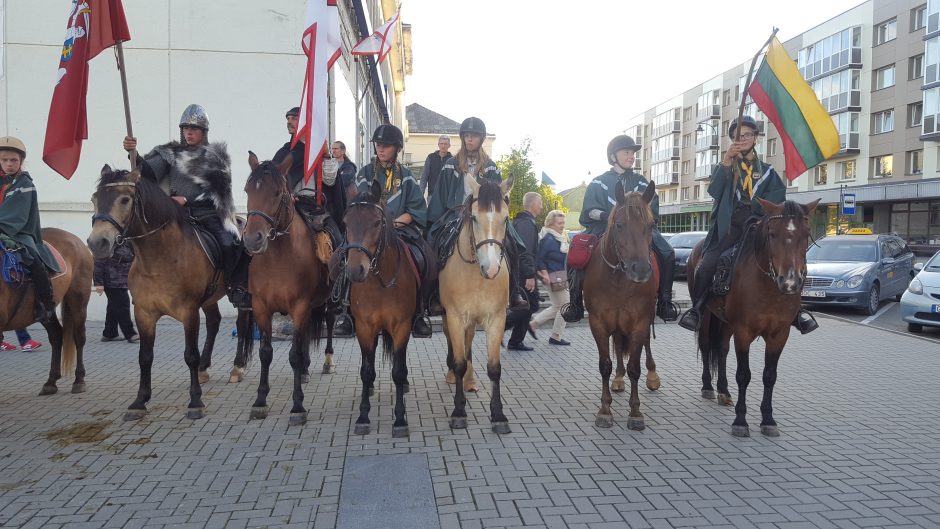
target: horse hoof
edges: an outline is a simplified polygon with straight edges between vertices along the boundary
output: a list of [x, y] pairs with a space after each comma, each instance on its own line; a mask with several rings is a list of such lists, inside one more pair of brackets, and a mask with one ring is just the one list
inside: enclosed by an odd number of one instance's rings
[[455, 384], [456, 382], [456, 377], [453, 371], [451, 370], [446, 374], [445, 379], [446, 383], [451, 384]]
[[131, 409], [124, 413], [123, 420], [126, 421], [134, 421], [142, 419], [147, 413], [147, 409]]
[[305, 373], [300, 376], [300, 380], [302, 384], [306, 384], [309, 383], [310, 379], [310, 375], [307, 373]]
[[780, 434], [777, 425], [761, 425], [761, 433], [766, 436], [771, 437], [776, 437], [780, 436]]
[[713, 390], [703, 390], [705, 389], [701, 390], [701, 394], [702, 398], [712, 400], [716, 399], [716, 392]]
[[335, 366], [331, 365], [324, 364], [321, 373], [324, 374], [334, 374], [335, 372]]
[[43, 386], [39, 395], [41, 396], [45, 395], [49, 395], [57, 393], [58, 389], [57, 386], [53, 385], [48, 385], [48, 384]]
[[74, 394], [78, 394], [83, 393], [87, 390], [86, 389], [85, 383], [75, 383], [72, 387], [71, 392]]
[[732, 398], [728, 395], [718, 393], [717, 397], [719, 405], [727, 406], [731, 406], [734, 404]]
[[749, 429], [747, 425], [732, 425], [732, 429], [731, 432], [733, 436], [738, 437], [750, 437]]
[[643, 417], [629, 417], [627, 426], [629, 430], [633, 430], [640, 431], [645, 430], [645, 421]]
[[646, 384], [648, 389], [651, 391], [656, 391], [660, 388], [661, 384], [661, 380], [658, 376], [652, 377], [648, 376]]
[[289, 425], [293, 426], [297, 426], [304, 425], [307, 421], [307, 412], [297, 412], [295, 413], [291, 413], [289, 419]]
[[621, 379], [622, 380], [615, 380], [611, 382], [610, 386], [610, 390], [614, 392], [621, 392], [625, 391], [625, 381]]
[[604, 415], [598, 414], [596, 417], [595, 424], [597, 427], [604, 428], [611, 428], [614, 423], [612, 415]]
[[394, 426], [392, 433], [393, 438], [406, 438], [410, 436], [409, 428], [406, 424], [405, 426]]
[[204, 417], [204, 408], [189, 408], [187, 411], [186, 416], [188, 419], [195, 420], [200, 419]]
[[370, 433], [370, 424], [366, 423], [356, 423], [354, 430], [355, 435], [366, 435]]
[[467, 417], [451, 417], [449, 421], [449, 425], [451, 429], [467, 429]]
[[368, 390], [369, 394], [370, 397], [374, 396], [374, 391], [375, 393], [374, 387], [370, 387]]
[[250, 419], [254, 420], [255, 419], [264, 419], [267, 417], [269, 409], [267, 406], [257, 406], [252, 408], [250, 414]]
[[410, 384], [406, 383], [404, 384], [403, 385], [403, 393], [409, 393], [410, 391]]
[[512, 432], [507, 421], [502, 421], [500, 422], [496, 422], [492, 423], [491, 427], [493, 432], [497, 434], [508, 434]]
[[208, 382], [209, 380], [209, 375], [207, 371], [198, 371], [197, 377], [198, 381], [200, 384], [204, 384]]

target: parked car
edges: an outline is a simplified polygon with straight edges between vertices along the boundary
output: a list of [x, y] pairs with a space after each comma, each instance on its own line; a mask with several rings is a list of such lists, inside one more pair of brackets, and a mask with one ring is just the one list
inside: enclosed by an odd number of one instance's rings
[[877, 235], [840, 235], [824, 238], [811, 245], [807, 252], [807, 277], [804, 283], [801, 299], [804, 304], [812, 305], [843, 306], [857, 308], [870, 315], [876, 313], [882, 300], [893, 297], [900, 299], [915, 273], [913, 266], [914, 257], [904, 240], [894, 235], [881, 234]]
[[706, 237], [707, 231], [692, 231], [688, 232], [680, 232], [668, 240], [675, 252], [675, 277], [685, 277], [687, 274], [687, 261], [695, 245]]
[[[901, 298], [900, 306], [901, 318], [905, 321], [910, 332], [923, 332], [923, 326], [940, 326], [940, 250], [925, 263], [911, 282]], [[914, 268], [922, 267], [918, 262]]]
[[666, 241], [670, 241], [672, 237], [676, 235], [675, 233], [665, 232], [660, 232], [660, 233]]

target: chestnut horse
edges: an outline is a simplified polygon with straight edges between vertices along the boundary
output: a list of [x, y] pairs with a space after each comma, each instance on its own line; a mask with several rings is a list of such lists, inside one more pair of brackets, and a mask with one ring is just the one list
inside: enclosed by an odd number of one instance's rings
[[[207, 381], [212, 352], [221, 321], [221, 315], [217, 303], [224, 294], [224, 286], [220, 271], [215, 270], [198, 241], [195, 231], [183, 208], [175, 202], [153, 181], [140, 177], [139, 171], [113, 170], [105, 164], [95, 193], [92, 198], [95, 208], [92, 231], [87, 243], [96, 259], [105, 259], [111, 256], [116, 245], [129, 243], [134, 245], [135, 257], [128, 276], [128, 285], [134, 300], [134, 313], [140, 339], [139, 357], [140, 381], [138, 394], [125, 415], [124, 420], [135, 420], [143, 417], [147, 411], [146, 404], [151, 398], [151, 374], [157, 321], [165, 314], [183, 323], [185, 340], [184, 359], [190, 371], [188, 418], [197, 419], [204, 415], [200, 383]], [[250, 311], [240, 311], [236, 324], [238, 331], [238, 348], [233, 375], [245, 366], [250, 357], [252, 323]], [[201, 357], [198, 347], [201, 308], [206, 317], [206, 337]]]
[[[66, 262], [61, 274], [52, 279], [55, 303], [62, 306], [62, 321], [56, 316], [42, 326], [47, 330], [52, 351], [49, 377], [43, 386], [40, 395], [55, 394], [58, 390], [56, 383], [65, 371], [67, 375], [74, 369], [75, 378], [72, 387], [72, 394], [85, 392], [85, 368], [83, 362], [83, 349], [86, 337], [85, 326], [88, 303], [92, 287], [93, 263], [91, 255], [80, 239], [72, 234], [56, 228], [46, 228], [41, 231], [42, 238], [58, 251]], [[34, 296], [31, 284], [21, 283], [12, 285], [0, 280], [0, 330], [10, 330], [24, 328], [36, 321], [34, 315]]]
[[471, 195], [464, 204], [459, 234], [453, 254], [440, 273], [440, 299], [445, 310], [444, 330], [448, 343], [448, 363], [455, 375], [456, 386], [453, 411], [449, 423], [451, 428], [460, 429], [467, 427], [466, 403], [464, 378], [472, 369], [471, 347], [477, 324], [481, 325], [486, 332], [487, 356], [487, 373], [492, 383], [490, 409], [491, 427], [496, 434], [510, 433], [508, 421], [504, 414], [500, 394], [501, 367], [500, 362], [501, 341], [504, 334], [509, 295], [509, 275], [507, 257], [503, 246], [509, 217], [508, 197], [514, 180], [511, 176], [501, 184], [488, 180], [479, 185], [472, 177], [464, 180], [471, 190]]
[[[702, 397], [713, 399], [715, 395], [711, 380], [716, 374], [719, 403], [726, 405], [732, 404], [727, 382], [726, 362], [732, 336], [735, 344], [737, 364], [736, 379], [739, 391], [732, 431], [734, 436], [749, 436], [745, 398], [751, 375], [749, 364], [750, 344], [760, 336], [765, 343], [761, 432], [768, 436], [779, 436], [779, 431], [772, 415], [772, 395], [777, 376], [777, 364], [788, 339], [791, 325], [800, 309], [800, 296], [806, 273], [805, 257], [810, 235], [809, 217], [820, 200], [804, 205], [792, 201], [776, 204], [758, 199], [766, 215], [749, 226], [742, 240], [729, 293], [722, 297], [711, 297], [703, 314], [697, 338], [703, 364]], [[700, 242], [689, 257], [689, 289], [693, 289], [696, 265], [700, 260], [704, 242]]]
[[[654, 219], [649, 204], [656, 195], [655, 184], [650, 183], [642, 195], [636, 192], [624, 193], [623, 185], [616, 188], [616, 203], [609, 216], [607, 229], [593, 249], [591, 258], [586, 268], [583, 288], [590, 329], [597, 345], [602, 386], [601, 403], [595, 422], [597, 426], [607, 428], [613, 425], [610, 376], [612, 371], [610, 348], [612, 339], [618, 362], [617, 376], [612, 387], [614, 391], [624, 391], [624, 371], [631, 381], [630, 412], [627, 427], [634, 430], [645, 429], [644, 417], [639, 410], [638, 381], [640, 373], [640, 362], [644, 347], [648, 347], [655, 310], [658, 286], [654, 278], [653, 259], [650, 249]], [[652, 362], [652, 356], [647, 353], [648, 365]], [[625, 354], [627, 358], [626, 369], [623, 361]]]
[[249, 289], [252, 294], [252, 312], [261, 332], [260, 358], [261, 372], [257, 398], [250, 414], [251, 419], [264, 419], [268, 414], [269, 370], [273, 358], [272, 335], [272, 316], [277, 312], [288, 314], [292, 318], [293, 332], [289, 361], [294, 373], [293, 400], [289, 424], [297, 425], [306, 423], [307, 412], [303, 405], [304, 394], [302, 388], [310, 358], [310, 342], [319, 343], [321, 324], [325, 311], [328, 335], [323, 373], [331, 373], [333, 368], [332, 328], [334, 319], [332, 313], [325, 310], [329, 295], [326, 265], [329, 259], [329, 245], [325, 249], [325, 255], [318, 255], [317, 241], [296, 209], [284, 175], [292, 163], [290, 155], [278, 166], [269, 161], [259, 163], [257, 156], [249, 151], [250, 175], [245, 186], [248, 199], [248, 213], [242, 236], [246, 251], [253, 255], [249, 271]]

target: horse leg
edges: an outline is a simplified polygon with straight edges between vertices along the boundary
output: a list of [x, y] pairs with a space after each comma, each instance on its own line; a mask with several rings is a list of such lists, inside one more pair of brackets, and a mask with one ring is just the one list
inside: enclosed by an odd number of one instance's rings
[[140, 340], [138, 357], [140, 372], [139, 390], [136, 398], [130, 405], [124, 416], [124, 421], [136, 420], [141, 418], [147, 413], [146, 404], [150, 400], [152, 392], [151, 385], [151, 374], [154, 355], [154, 348], [156, 324], [160, 316], [152, 313], [147, 313], [135, 308], [135, 319]]
[[463, 379], [464, 389], [465, 392], [478, 392], [478, 380], [476, 376], [472, 361], [472, 344], [475, 333], [476, 325], [472, 325], [466, 329], [464, 337], [464, 342], [466, 346], [466, 357], [467, 369]]
[[[487, 373], [491, 383], [490, 419], [492, 431], [498, 434], [507, 434], [511, 431], [506, 417], [503, 412], [503, 407], [500, 394], [501, 366], [500, 359], [501, 341], [504, 323], [492, 317], [486, 331], [487, 353]], [[471, 331], [475, 330], [471, 326]]]
[[322, 367], [322, 374], [331, 374], [335, 373], [334, 351], [333, 344], [333, 330], [336, 318], [336, 314], [324, 303], [323, 310], [326, 327], [326, 345], [324, 353], [324, 363]]
[[194, 309], [188, 315], [183, 318], [184, 336], [185, 340], [184, 359], [190, 372], [190, 401], [187, 412], [187, 419], [198, 419], [204, 417], [204, 404], [202, 400], [202, 390], [199, 382], [198, 371], [200, 356], [198, 345], [198, 340], [200, 321], [198, 309]]
[[[83, 359], [83, 351], [86, 341], [86, 329], [85, 325], [87, 317], [87, 308], [82, 302], [70, 299], [66, 301], [69, 303], [68, 317], [71, 318], [71, 337], [76, 353], [76, 360], [75, 377], [72, 389], [73, 394], [85, 392], [85, 379], [86, 371]], [[67, 330], [63, 340], [69, 340]], [[65, 307], [63, 307], [63, 314], [65, 311]]]
[[469, 346], [466, 342], [467, 328], [460, 324], [454, 310], [445, 314], [446, 319], [455, 319], [448, 326], [455, 330], [450, 334], [453, 352], [453, 369], [455, 377], [455, 385], [454, 408], [450, 417], [449, 424], [452, 429], [465, 429], [467, 425], [467, 417], [465, 407], [466, 401], [464, 385], [464, 378], [467, 371]]
[[646, 370], [647, 368], [646, 382], [647, 388], [651, 391], [655, 391], [659, 389], [661, 385], [661, 380], [656, 371], [656, 365], [651, 352], [650, 342], [648, 338], [646, 342], [643, 346], [646, 354]]
[[232, 369], [231, 368], [229, 383], [237, 383], [244, 380], [247, 367], [251, 357], [254, 338], [254, 330], [255, 324], [252, 310], [238, 310], [236, 320], [237, 347]]
[[779, 436], [777, 425], [772, 416], [773, 412], [772, 399], [773, 391], [777, 376], [777, 367], [780, 356], [789, 334], [789, 326], [782, 331], [769, 337], [765, 337], [766, 344], [765, 357], [765, 365], [763, 375], [764, 394], [760, 408], [762, 414], [761, 433], [767, 436], [774, 437]]
[[726, 324], [719, 324], [719, 330], [714, 333], [713, 337], [712, 354], [718, 351], [718, 357], [713, 359], [717, 375], [717, 397], [718, 403], [724, 406], [732, 406], [734, 403], [728, 387], [727, 368], [727, 360], [730, 349], [731, 335], [731, 328]]
[[222, 317], [217, 303], [202, 308], [206, 321], [206, 336], [199, 362], [198, 377], [199, 383], [203, 384], [209, 381], [209, 375], [207, 371], [211, 365], [212, 353], [217, 335], [221, 324]]
[[738, 401], [735, 407], [735, 419], [732, 426], [732, 435], [739, 437], [747, 437], [750, 435], [746, 418], [746, 392], [751, 378], [751, 374], [749, 366], [749, 349], [751, 340], [737, 334], [734, 338], [737, 362], [736, 380], [739, 390]]
[[630, 414], [628, 420], [628, 428], [632, 430], [636, 430], [640, 431], [645, 429], [645, 423], [643, 415], [639, 410], [640, 406], [640, 402], [638, 394], [638, 382], [640, 375], [640, 362], [643, 350], [643, 344], [648, 342], [650, 335], [643, 336], [642, 331], [639, 333], [635, 333], [631, 336], [625, 337], [624, 341], [625, 349], [618, 354], [628, 354], [628, 359], [627, 374], [631, 383], [631, 393], [629, 401], [630, 407]]
[[360, 415], [356, 422], [354, 431], [356, 435], [367, 435], [370, 431], [369, 413], [371, 408], [370, 398], [372, 394], [374, 381], [376, 377], [375, 365], [375, 354], [378, 344], [378, 335], [373, 328], [363, 328], [366, 322], [358, 321], [356, 336], [360, 346], [362, 358], [362, 362], [360, 370], [360, 376], [362, 384], [362, 393], [360, 407]]
[[270, 390], [269, 379], [269, 370], [273, 359], [272, 332], [272, 325], [271, 314], [259, 312], [255, 314], [257, 323], [260, 329], [261, 341], [259, 352], [259, 356], [261, 363], [261, 371], [257, 393], [257, 397], [252, 407], [250, 414], [250, 419], [262, 419], [266, 418], [269, 410], [266, 400]]
[[697, 336], [697, 345], [701, 354], [702, 370], [702, 380], [701, 397], [707, 399], [716, 399], [716, 394], [712, 382], [712, 355], [717, 354], [713, 347], [711, 334], [715, 332], [712, 323], [714, 320], [706, 309], [703, 313]]
[[611, 384], [611, 391], [616, 392], [621, 392], [625, 391], [625, 382], [624, 378], [626, 374], [626, 368], [624, 362], [624, 357], [623, 352], [625, 348], [624, 341], [626, 338], [618, 333], [614, 333], [613, 338], [613, 346], [617, 361], [617, 365], [616, 374], [614, 380]]
[[446, 364], [448, 368], [448, 371], [445, 377], [446, 384], [455, 384], [456, 378], [454, 371], [454, 357], [453, 346], [451, 342], [445, 317], [445, 320], [442, 325], [442, 329], [447, 343], [447, 347]]
[[63, 336], [63, 329], [56, 315], [53, 315], [44, 326], [47, 331], [51, 349], [51, 361], [49, 377], [41, 390], [40, 395], [47, 395], [56, 393], [58, 390], [56, 383], [62, 376], [61, 371]]
[[289, 359], [294, 375], [293, 404], [289, 421], [289, 425], [301, 425], [306, 423], [307, 417], [307, 411], [304, 407], [303, 378], [308, 369], [310, 361], [311, 323], [311, 314], [309, 304], [302, 306], [293, 311], [292, 318], [294, 327]]
[[613, 427], [613, 420], [610, 406], [612, 402], [612, 398], [610, 390], [610, 376], [613, 368], [610, 353], [610, 345], [611, 335], [606, 329], [602, 328], [602, 324], [598, 320], [591, 318], [589, 322], [592, 333], [598, 348], [599, 360], [599, 369], [602, 380], [602, 391], [600, 408], [597, 414], [595, 423], [597, 427], [608, 428]]
[[411, 325], [406, 322], [398, 328], [392, 338], [394, 350], [393, 357], [392, 377], [396, 387], [395, 405], [394, 409], [395, 421], [393, 427], [393, 438], [409, 437], [409, 429], [405, 414], [404, 395], [406, 391], [408, 370], [406, 353], [411, 331]]

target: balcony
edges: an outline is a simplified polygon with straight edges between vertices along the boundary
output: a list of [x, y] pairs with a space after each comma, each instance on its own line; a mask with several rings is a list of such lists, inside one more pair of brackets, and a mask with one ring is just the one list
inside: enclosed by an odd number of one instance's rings
[[671, 160], [680, 160], [680, 147], [673, 147], [662, 150], [656, 151], [651, 154], [651, 159], [652, 163], [656, 163]]
[[677, 133], [681, 132], [681, 120], [673, 120], [663, 125], [658, 126], [653, 129], [651, 137], [655, 139], [669, 134]]
[[697, 152], [708, 150], [717, 150], [720, 146], [720, 137], [716, 132], [711, 134], [706, 134], [701, 136], [696, 139], [695, 147]]
[[694, 180], [698, 181], [707, 180], [709, 179], [717, 164], [708, 164], [700, 166], [696, 165], [694, 176]]
[[680, 176], [678, 171], [674, 171], [672, 172], [668, 172], [664, 174], [655, 176], [653, 178], [654, 183], [658, 186], [678, 185], [679, 181], [679, 176]]
[[840, 150], [834, 155], [835, 157], [847, 155], [857, 155], [860, 151], [860, 144], [859, 133], [840, 133], [839, 137], [840, 139]]
[[721, 106], [717, 104], [707, 105], [699, 108], [696, 114], [696, 121], [700, 123], [706, 121], [714, 119], [720, 119], [721, 115]]

